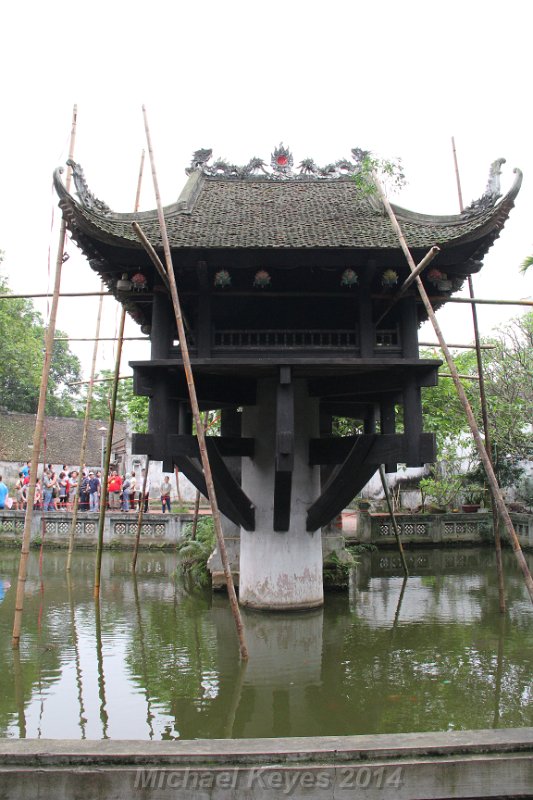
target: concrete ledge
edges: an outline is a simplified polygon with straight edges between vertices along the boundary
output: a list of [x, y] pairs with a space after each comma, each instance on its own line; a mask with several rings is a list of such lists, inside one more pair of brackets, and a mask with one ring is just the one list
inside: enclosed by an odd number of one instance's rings
[[92, 800], [126, 798], [161, 800], [219, 800], [259, 800], [278, 797], [344, 799], [357, 797], [401, 800], [409, 798], [450, 798], [533, 797], [533, 728], [517, 729], [360, 736], [237, 740], [201, 740], [170, 742], [124, 741], [73, 741], [0, 739], [0, 796], [3, 800], [83, 798]]

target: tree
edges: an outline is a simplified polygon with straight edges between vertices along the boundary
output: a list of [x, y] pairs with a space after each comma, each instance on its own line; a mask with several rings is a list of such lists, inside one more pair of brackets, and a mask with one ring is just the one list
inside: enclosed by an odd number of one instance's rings
[[[9, 410], [28, 413], [35, 413], [37, 409], [44, 355], [44, 342], [45, 326], [42, 316], [35, 310], [32, 301], [14, 298], [0, 301], [0, 339], [2, 343], [2, 357], [0, 361], [0, 405]], [[56, 341], [54, 345], [49, 378], [46, 413], [61, 416], [69, 416], [77, 413], [78, 393], [77, 389], [68, 385], [80, 379], [80, 361], [70, 350], [66, 341]], [[0, 275], [0, 292], [5, 294], [10, 292], [7, 280]], [[57, 331], [58, 338], [65, 335], [61, 331]], [[3, 257], [0, 252], [0, 264]]]
[[[116, 420], [129, 422], [135, 432], [142, 433], [147, 431], [148, 411], [148, 398], [133, 395], [133, 378], [118, 381], [117, 389]], [[109, 418], [113, 383], [113, 370], [103, 370], [96, 375], [93, 393], [90, 415], [92, 419], [105, 419]], [[84, 390], [85, 398], [88, 390]]]
[[[530, 312], [495, 330], [491, 336], [483, 339], [483, 343], [491, 345], [492, 349], [482, 351], [482, 358], [490, 433], [496, 470], [502, 485], [516, 485], [521, 469], [521, 462], [533, 459], [533, 429], [530, 410], [533, 406], [533, 313]], [[462, 408], [451, 380], [445, 378], [440, 380], [437, 387], [423, 390], [423, 410], [426, 430], [435, 431], [437, 435], [438, 460], [444, 460], [451, 447], [468, 455], [473, 453], [473, 440]], [[456, 356], [454, 360], [460, 375], [475, 375], [477, 371], [476, 356], [474, 350]], [[478, 381], [463, 380], [463, 386], [478, 422], [482, 426]], [[435, 357], [435, 353], [425, 353], [426, 357]]]

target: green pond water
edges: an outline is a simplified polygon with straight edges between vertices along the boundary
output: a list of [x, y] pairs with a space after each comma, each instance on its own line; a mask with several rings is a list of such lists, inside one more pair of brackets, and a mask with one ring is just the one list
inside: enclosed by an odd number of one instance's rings
[[101, 601], [97, 607], [92, 598], [94, 553], [76, 553], [70, 586], [66, 583], [64, 552], [45, 551], [41, 576], [38, 553], [31, 553], [20, 653], [11, 649], [18, 552], [0, 549], [0, 737], [155, 739], [337, 735], [478, 728], [532, 726], [533, 609], [511, 552], [504, 552], [508, 608], [506, 616], [499, 614], [493, 551], [489, 549], [409, 550], [408, 557], [412, 573], [403, 590], [399, 559], [394, 552], [382, 551], [362, 556], [348, 594], [327, 594], [324, 609], [295, 614], [243, 613], [250, 659], [246, 668], [240, 666], [232, 618], [226, 596], [191, 590], [173, 576], [177, 562], [173, 553], [140, 553], [137, 579], [132, 578], [129, 553], [104, 553]]

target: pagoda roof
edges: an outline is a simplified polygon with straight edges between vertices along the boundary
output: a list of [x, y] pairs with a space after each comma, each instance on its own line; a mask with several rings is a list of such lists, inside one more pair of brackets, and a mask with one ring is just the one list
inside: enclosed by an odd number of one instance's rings
[[[298, 175], [292, 171], [292, 154], [282, 146], [272, 156], [272, 171], [266, 171], [264, 162], [254, 158], [244, 168], [217, 162], [211, 167], [207, 165], [211, 151], [197, 151], [188, 170], [188, 179], [177, 202], [164, 208], [170, 246], [174, 250], [292, 250], [363, 250], [398, 249], [398, 241], [380, 200], [374, 195], [364, 195], [354, 177], [357, 173], [357, 163], [342, 161], [321, 170], [310, 160], [302, 162]], [[520, 188], [522, 175], [518, 169], [512, 188], [504, 197], [499, 194], [499, 176], [504, 159], [499, 159], [492, 165], [487, 188], [482, 196], [459, 214], [443, 216], [421, 214], [393, 205], [408, 244], [413, 250], [426, 250], [435, 244], [444, 249], [466, 248], [468, 259], [481, 259], [497, 237], [507, 218]], [[136, 220], [153, 246], [159, 250], [162, 246], [157, 210], [135, 213], [116, 213], [90, 193], [80, 165], [72, 164], [78, 200], [66, 191], [58, 169], [53, 176], [67, 226], [89, 256], [99, 255], [99, 244], [127, 250], [142, 249], [131, 225]], [[280, 152], [286, 153], [284, 165], [275, 165]]]

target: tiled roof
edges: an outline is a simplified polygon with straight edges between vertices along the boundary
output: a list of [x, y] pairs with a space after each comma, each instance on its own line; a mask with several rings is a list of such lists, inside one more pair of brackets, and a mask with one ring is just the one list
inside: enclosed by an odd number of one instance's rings
[[[210, 177], [195, 170], [191, 175], [180, 200], [164, 210], [171, 248], [252, 248], [313, 248], [394, 249], [398, 247], [397, 238], [384, 211], [375, 199], [361, 197], [355, 181], [345, 177], [331, 182], [317, 179], [275, 181], [256, 176], [240, 179]], [[488, 249], [506, 220], [520, 186], [520, 174], [511, 191], [496, 204], [494, 196], [458, 215], [441, 217], [417, 214], [394, 206], [409, 247], [428, 248], [433, 245], [450, 246], [477, 239], [485, 239], [480, 256]], [[109, 211], [102, 203], [103, 211], [80, 204], [67, 194], [56, 173], [56, 185], [62, 208], [70, 228], [96, 240], [138, 249], [140, 245], [132, 229], [132, 221], [137, 220], [151, 243], [157, 248], [162, 246], [156, 211], [137, 214], [120, 214]]]
[[[47, 463], [78, 465], [79, 459], [83, 426], [83, 419], [62, 417], [47, 417], [45, 422], [46, 454], [41, 451], [41, 459], [45, 459]], [[36, 418], [35, 415], [2, 410], [0, 414], [0, 461], [23, 463], [31, 457], [31, 449], [28, 445], [32, 444]], [[95, 466], [100, 464], [102, 435], [98, 428], [108, 425], [108, 420], [89, 420], [86, 463]], [[115, 441], [124, 438], [126, 434], [126, 424], [122, 422], [115, 422], [114, 435]]]

